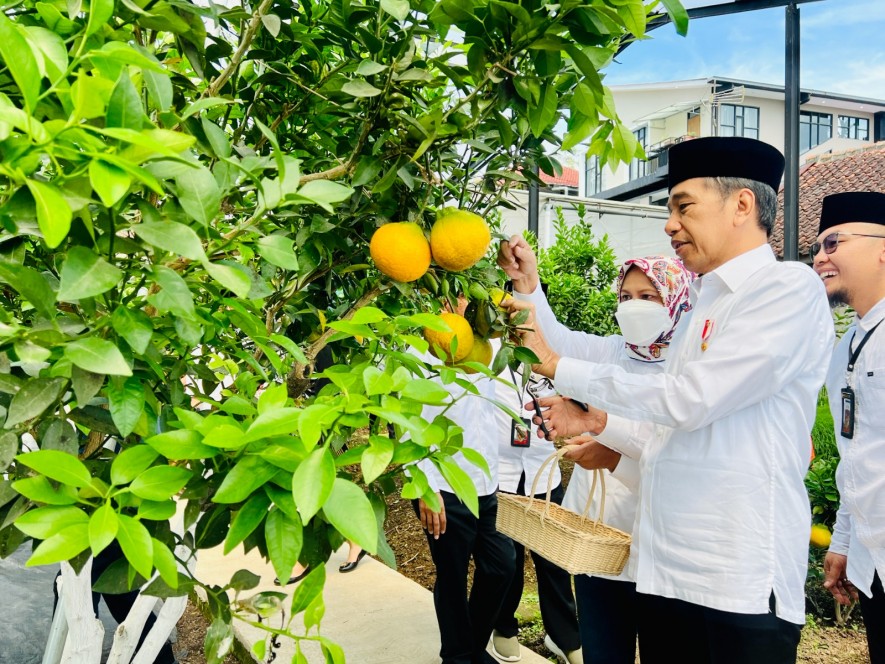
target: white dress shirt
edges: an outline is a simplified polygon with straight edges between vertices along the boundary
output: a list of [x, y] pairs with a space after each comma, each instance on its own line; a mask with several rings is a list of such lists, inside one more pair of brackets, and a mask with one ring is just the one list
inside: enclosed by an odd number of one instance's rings
[[[540, 287], [529, 294], [514, 293], [515, 297], [532, 302], [535, 306], [535, 315], [550, 346], [562, 356], [606, 364], [615, 364], [632, 373], [644, 374], [662, 372], [665, 362], [645, 362], [627, 355], [624, 338], [618, 334], [604, 337], [570, 329], [559, 323]], [[602, 522], [628, 533], [632, 533], [638, 504], [639, 466], [636, 460], [641, 450], [637, 446], [629, 452], [636, 457], [622, 456], [613, 474], [604, 469], [605, 485], [605, 504]], [[591, 518], [598, 518], [600, 502], [600, 491], [597, 487], [597, 495], [590, 496], [593, 473], [575, 465], [563, 501], [563, 507], [580, 514], [586, 513]], [[620, 428], [610, 423], [606, 431], [595, 438], [603, 443], [608, 443], [608, 431], [630, 427], [630, 421], [623, 420]], [[628, 563], [617, 577], [599, 575], [609, 578], [626, 581], [633, 581], [632, 565]], [[611, 420], [621, 420], [616, 415], [610, 415]]]
[[[511, 493], [517, 493], [520, 478], [525, 474], [524, 495], [531, 495], [532, 485], [541, 466], [556, 450], [551, 442], [537, 437], [535, 424], [528, 427], [529, 447], [520, 447], [511, 445], [514, 420], [503, 409], [495, 408], [495, 417], [497, 425], [499, 447], [499, 489]], [[512, 377], [508, 369], [500, 375], [504, 380], [511, 381], [515, 378], [514, 385], [497, 382], [495, 386], [496, 399], [513, 410], [523, 418], [530, 420], [534, 413], [525, 409], [524, 404], [532, 399], [522, 388], [522, 378], [518, 372]], [[552, 464], [553, 477], [551, 487], [555, 488], [561, 484], [561, 473], [558, 462], [551, 461], [538, 481], [536, 493], [545, 493]], [[546, 396], [545, 391], [539, 391], [538, 396]], [[496, 350], [500, 347], [500, 343], [492, 345]]]
[[[445, 411], [445, 415], [463, 430], [463, 447], [475, 450], [487, 461], [490, 476], [459, 453], [452, 456], [453, 460], [473, 481], [479, 497], [487, 496], [495, 493], [498, 483], [498, 441], [495, 414], [499, 409], [494, 403], [496, 381], [481, 374], [459, 375], [459, 378], [470, 380], [478, 390], [479, 394], [468, 393]], [[423, 459], [418, 465], [427, 477], [430, 488], [435, 491], [455, 492], [430, 459]], [[451, 394], [459, 397], [467, 391], [456, 383], [443, 384], [436, 376], [428, 375], [428, 379], [434, 380]], [[444, 411], [444, 407], [424, 405], [421, 416], [430, 423]], [[429, 364], [440, 364], [439, 360], [428, 353], [421, 354], [411, 348], [410, 352]]]
[[845, 334], [835, 350], [826, 383], [830, 408], [833, 416], [840, 459], [836, 473], [836, 481], [840, 496], [840, 505], [829, 551], [848, 556], [847, 577], [855, 587], [869, 597], [875, 572], [885, 581], [885, 410], [885, 321], [873, 333], [861, 351], [853, 370], [852, 386], [855, 393], [854, 434], [850, 440], [841, 435], [842, 411], [841, 391], [846, 385], [846, 372], [849, 356], [849, 347], [856, 349], [866, 334], [885, 317], [885, 298], [854, 324]]
[[719, 610], [748, 614], [767, 614], [771, 592], [775, 595], [777, 616], [794, 623], [804, 624], [804, 582], [806, 578], [810, 509], [804, 482], [811, 451], [810, 438], [819, 390], [823, 382], [834, 342], [833, 324], [822, 283], [809, 267], [796, 262], [777, 262], [769, 245], [762, 245], [733, 259], [692, 283], [692, 310], [680, 322], [669, 348], [666, 373], [632, 375], [616, 365], [593, 364], [565, 358], [558, 365], [555, 382], [559, 391], [636, 422], [610, 422], [631, 440], [622, 450], [641, 448], [640, 510], [633, 533], [637, 591], [676, 599]]

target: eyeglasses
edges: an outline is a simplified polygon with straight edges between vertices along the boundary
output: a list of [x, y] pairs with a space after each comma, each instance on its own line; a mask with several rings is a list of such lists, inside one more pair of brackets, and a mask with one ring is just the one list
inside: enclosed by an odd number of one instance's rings
[[855, 236], [875, 238], [885, 239], [884, 235], [877, 235], [843, 232], [836, 232], [825, 236], [822, 242], [815, 242], [810, 245], [810, 255], [812, 258], [817, 255], [822, 247], [826, 255], [831, 254], [835, 252], [840, 242], [839, 236]]

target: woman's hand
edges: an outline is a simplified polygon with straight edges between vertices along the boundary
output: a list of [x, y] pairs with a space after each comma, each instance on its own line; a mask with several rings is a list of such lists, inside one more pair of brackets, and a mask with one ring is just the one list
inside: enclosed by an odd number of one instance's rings
[[528, 316], [523, 323], [517, 325], [518, 342], [523, 346], [532, 350], [539, 359], [540, 363], [532, 365], [532, 370], [540, 375], [553, 379], [560, 357], [550, 347], [536, 321], [534, 304], [513, 298], [505, 298], [500, 305], [507, 312], [512, 321], [524, 311], [528, 311]]
[[606, 469], [613, 473], [621, 459], [622, 454], [603, 445], [587, 434], [570, 439], [567, 443], [568, 451], [564, 454], [564, 458], [568, 458], [583, 468], [589, 470]]

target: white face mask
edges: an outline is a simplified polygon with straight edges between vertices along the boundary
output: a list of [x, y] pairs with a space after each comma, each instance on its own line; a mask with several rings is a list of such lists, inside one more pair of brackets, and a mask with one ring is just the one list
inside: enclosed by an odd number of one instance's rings
[[619, 304], [615, 316], [620, 327], [622, 335], [627, 343], [637, 346], [647, 346], [656, 341], [659, 337], [670, 329], [672, 325], [668, 310], [660, 304], [645, 300], [627, 300]]

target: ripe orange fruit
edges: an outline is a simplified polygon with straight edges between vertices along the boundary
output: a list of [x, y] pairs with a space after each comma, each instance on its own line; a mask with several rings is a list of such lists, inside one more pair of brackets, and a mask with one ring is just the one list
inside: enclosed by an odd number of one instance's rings
[[411, 222], [394, 222], [383, 225], [374, 232], [370, 242], [370, 254], [377, 268], [384, 274], [397, 281], [404, 282], [415, 281], [425, 274], [430, 266], [431, 258], [430, 246], [420, 226]]
[[434, 261], [443, 268], [450, 271], [461, 271], [473, 266], [486, 254], [491, 240], [489, 227], [483, 218], [471, 212], [447, 208], [442, 211], [431, 229], [430, 238], [431, 251]]
[[[493, 349], [491, 343], [488, 339], [484, 339], [474, 333], [473, 338], [473, 344], [471, 350], [461, 361], [464, 362], [478, 362], [486, 366], [490, 365], [493, 358]], [[478, 373], [475, 369], [468, 367], [464, 367], [464, 371], [469, 374]]]
[[[442, 313], [439, 318], [448, 325], [451, 331], [443, 332], [424, 328], [424, 338], [430, 345], [430, 351], [440, 359], [450, 363], [458, 362], [462, 360], [470, 353], [474, 343], [474, 335], [469, 323], [463, 316], [453, 313]], [[452, 339], [457, 338], [457, 346], [453, 354], [451, 350]], [[435, 346], [440, 347], [445, 355], [440, 356]]]
[[827, 526], [822, 524], [813, 524], [811, 528], [810, 543], [816, 547], [821, 548], [828, 548], [831, 541], [831, 533]]

